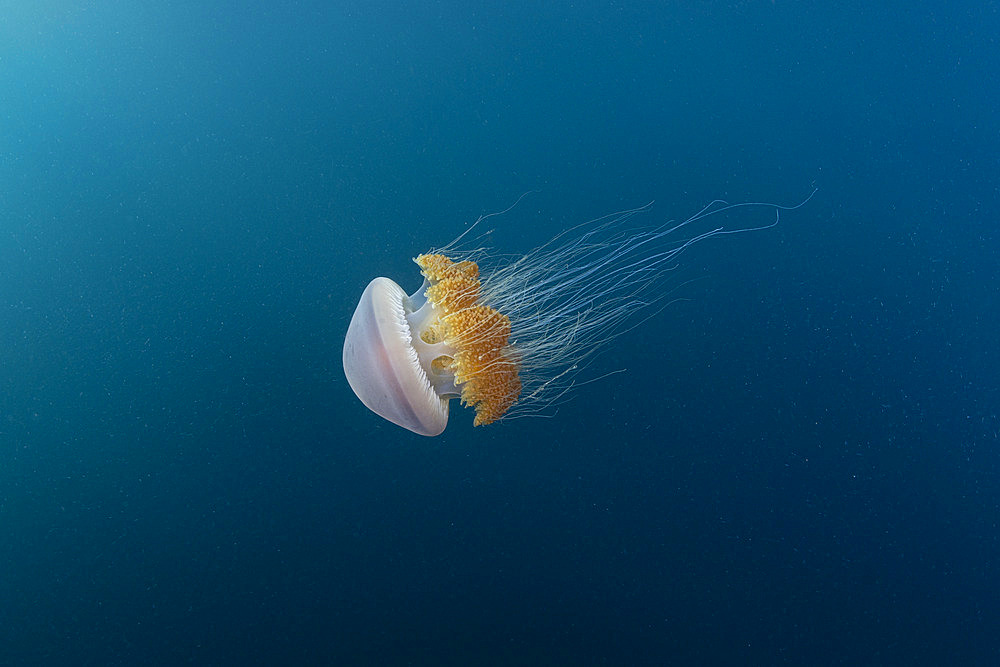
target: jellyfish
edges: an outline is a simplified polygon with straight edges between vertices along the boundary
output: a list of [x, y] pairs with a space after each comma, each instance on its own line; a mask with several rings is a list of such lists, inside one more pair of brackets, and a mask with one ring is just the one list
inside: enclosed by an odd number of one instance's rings
[[[350, 386], [364, 405], [384, 419], [423, 436], [437, 436], [445, 430], [452, 398], [475, 409], [475, 427], [515, 417], [541, 413], [561, 403], [573, 388], [593, 379], [580, 378], [590, 361], [619, 336], [641, 324], [669, 302], [670, 294], [663, 277], [677, 267], [677, 257], [691, 246], [713, 237], [768, 229], [778, 223], [781, 210], [796, 210], [810, 199], [815, 191], [795, 207], [752, 202], [732, 204], [716, 199], [680, 224], [673, 221], [650, 228], [636, 228], [629, 222], [651, 205], [623, 211], [572, 227], [521, 257], [492, 259], [484, 249], [461, 250], [462, 240], [486, 215], [449, 245], [414, 258], [424, 282], [411, 294], [387, 277], [377, 277], [366, 286], [349, 325], [343, 349], [343, 367]], [[720, 225], [692, 233], [695, 226], [736, 208], [765, 208], [774, 212], [773, 220], [763, 225], [730, 229]]]

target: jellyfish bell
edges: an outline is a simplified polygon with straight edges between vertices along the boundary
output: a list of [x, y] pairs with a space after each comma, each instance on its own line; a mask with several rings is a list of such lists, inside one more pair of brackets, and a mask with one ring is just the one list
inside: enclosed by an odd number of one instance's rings
[[416, 313], [412, 303], [420, 298], [419, 291], [411, 298], [391, 279], [380, 277], [372, 280], [363, 293], [348, 329], [343, 352], [343, 365], [349, 384], [365, 406], [387, 420], [421, 435], [432, 436], [440, 434], [447, 424], [449, 397], [446, 386], [435, 387], [430, 381], [435, 378], [422, 363], [417, 349], [421, 342], [418, 334], [415, 341], [408, 318]]
[[[652, 316], [670, 292], [663, 289], [663, 275], [676, 267], [675, 259], [691, 245], [712, 237], [774, 227], [781, 210], [793, 210], [805, 204], [816, 191], [796, 206], [715, 201], [685, 221], [647, 229], [629, 227], [626, 223], [649, 206], [621, 212], [574, 227], [516, 260], [494, 261], [481, 277], [482, 251], [462, 251], [457, 247], [464, 234], [444, 248], [414, 258], [424, 279], [420, 289], [409, 295], [391, 278], [377, 277], [365, 289], [349, 325], [343, 351], [344, 371], [351, 388], [366, 407], [391, 422], [420, 435], [438, 436], [447, 426], [451, 398], [475, 408], [474, 426], [534, 413], [559, 403], [576, 384], [588, 361], [618, 336]], [[775, 211], [775, 221], [762, 226], [733, 229], [717, 227], [686, 236], [683, 231], [695, 223], [741, 207], [764, 207]]]

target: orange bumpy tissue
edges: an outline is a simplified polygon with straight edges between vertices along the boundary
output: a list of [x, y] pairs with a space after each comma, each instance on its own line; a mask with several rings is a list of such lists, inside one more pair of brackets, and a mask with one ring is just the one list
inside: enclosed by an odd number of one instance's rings
[[427, 299], [443, 312], [439, 334], [445, 343], [457, 350], [449, 365], [460, 388], [462, 404], [472, 405], [476, 410], [474, 425], [485, 425], [497, 420], [518, 400], [522, 386], [518, 373], [517, 356], [507, 343], [512, 329], [508, 316], [478, 302], [480, 291], [479, 270], [477, 264], [471, 261], [454, 262], [443, 254], [419, 255], [415, 260], [424, 275], [431, 284], [426, 293]]

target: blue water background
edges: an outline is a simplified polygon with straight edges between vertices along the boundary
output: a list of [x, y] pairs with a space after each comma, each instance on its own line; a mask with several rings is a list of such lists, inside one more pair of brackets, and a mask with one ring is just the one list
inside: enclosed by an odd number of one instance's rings
[[[6, 664], [997, 664], [1000, 659], [1000, 392], [998, 262], [1000, 57], [998, 3], [864, 2], [533, 3], [73, 2], [2, 2], [0, 54], [0, 662]], [[594, 375], [628, 369], [577, 389], [555, 416], [472, 429], [470, 412], [457, 408], [443, 437], [422, 439], [377, 418], [356, 401], [340, 370], [343, 336], [360, 291], [377, 274], [417, 287], [413, 255], [450, 241], [478, 217], [535, 190], [508, 214], [488, 221], [498, 252], [523, 253], [573, 224], [656, 200], [642, 225], [686, 217], [714, 198], [796, 204], [818, 186], [816, 197], [769, 230], [711, 240], [689, 251], [663, 285], [682, 299], [614, 343], [593, 364]], [[743, 210], [724, 223], [750, 227], [772, 221], [770, 212]]]

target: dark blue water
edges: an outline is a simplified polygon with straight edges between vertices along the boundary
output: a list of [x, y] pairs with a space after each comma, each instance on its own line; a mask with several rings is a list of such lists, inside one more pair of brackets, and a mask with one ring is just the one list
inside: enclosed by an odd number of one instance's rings
[[[1000, 657], [1000, 391], [998, 262], [1000, 57], [998, 3], [753, 3], [438, 3], [106, 3], [43, 2], [6, 4], [0, 20], [0, 658], [3, 664], [996, 664]], [[422, 439], [379, 419], [356, 401], [340, 370], [342, 339], [358, 296], [371, 277], [386, 274], [410, 290], [420, 284], [411, 256], [451, 240], [476, 218], [535, 190], [511, 214], [490, 220], [498, 252], [524, 252], [574, 223], [657, 200], [643, 225], [686, 217], [714, 198], [796, 204], [816, 187], [816, 197], [769, 230], [711, 240], [689, 251], [664, 285], [682, 298], [597, 357], [594, 374], [628, 369], [577, 389], [555, 416], [472, 429], [472, 412], [457, 408], [443, 437]], [[739, 227], [771, 222], [768, 213], [742, 211], [725, 221]]]

